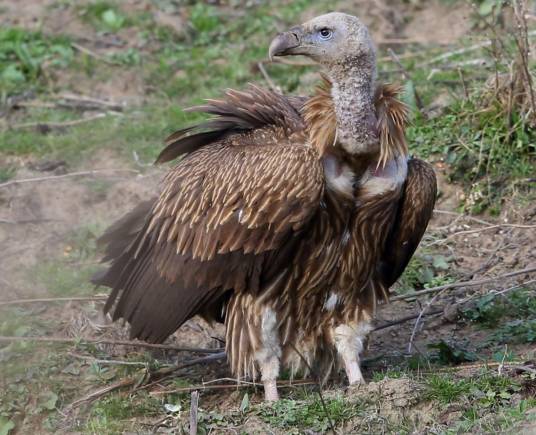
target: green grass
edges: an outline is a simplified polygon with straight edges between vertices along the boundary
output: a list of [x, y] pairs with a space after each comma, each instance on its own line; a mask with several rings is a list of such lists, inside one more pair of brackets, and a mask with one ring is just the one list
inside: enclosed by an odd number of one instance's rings
[[24, 29], [4, 27], [0, 29], [0, 95], [4, 100], [9, 94], [41, 88], [45, 85], [43, 66], [47, 63], [47, 68], [61, 67], [66, 68], [71, 62], [74, 55], [68, 38], [60, 36], [50, 37], [38, 32], [28, 31]]
[[[330, 429], [330, 425], [324, 409], [321, 402], [318, 397], [310, 397], [308, 401], [299, 401], [282, 399], [272, 405], [266, 405], [262, 407], [259, 412], [260, 418], [267, 423], [275, 427], [288, 430], [297, 429], [301, 431], [308, 430], [319, 432], [325, 432]], [[324, 399], [326, 404], [326, 408], [333, 423], [336, 425], [357, 415], [359, 411], [359, 405], [350, 402], [342, 396], [336, 398]]]
[[512, 395], [520, 390], [520, 384], [511, 378], [504, 376], [498, 376], [492, 373], [484, 372], [479, 376], [457, 379], [451, 375], [445, 374], [432, 375], [425, 380], [426, 390], [426, 395], [428, 399], [435, 400], [443, 404], [448, 404], [459, 401], [464, 401], [468, 403], [486, 407], [495, 407], [506, 404], [512, 397]]
[[101, 31], [116, 32], [125, 27], [131, 24], [126, 15], [121, 11], [116, 3], [97, 0], [99, 1], [94, 1], [80, 8], [80, 14], [83, 20], [93, 25], [96, 30]]
[[493, 331], [483, 346], [487, 346], [491, 343], [501, 344], [502, 343], [532, 343], [536, 342], [536, 300], [534, 290], [521, 288], [510, 292], [504, 295], [499, 295], [492, 293], [486, 295], [478, 299], [470, 306], [464, 309], [463, 314], [465, 319]]
[[427, 253], [426, 250], [421, 249], [413, 256], [403, 273], [398, 282], [396, 291], [401, 294], [421, 289], [447, 284], [454, 281], [455, 277], [451, 273], [451, 268], [450, 263], [453, 257], [447, 257], [443, 255]]
[[130, 423], [126, 420], [136, 417], [146, 419], [163, 413], [164, 407], [162, 402], [149, 396], [148, 394], [142, 392], [134, 397], [129, 397], [128, 395], [114, 394], [99, 400], [92, 407], [83, 431], [89, 433], [122, 434]]

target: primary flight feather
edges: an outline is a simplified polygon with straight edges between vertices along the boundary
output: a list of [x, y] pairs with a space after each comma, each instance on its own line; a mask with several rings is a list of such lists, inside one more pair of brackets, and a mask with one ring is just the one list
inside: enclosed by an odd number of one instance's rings
[[392, 85], [377, 85], [375, 49], [366, 27], [354, 16], [333, 12], [314, 19], [277, 36], [270, 45], [269, 56], [306, 55], [321, 65], [324, 72], [323, 82], [311, 98], [289, 97], [251, 85], [246, 91], [227, 90], [225, 97], [191, 109], [211, 114], [213, 118], [197, 126], [182, 130], [170, 136], [157, 162], [169, 161], [182, 157], [164, 179], [158, 196], [145, 202], [115, 224], [101, 238], [109, 268], [93, 278], [95, 283], [113, 288], [104, 310], [113, 310], [113, 319], [124, 318], [130, 323], [132, 337], [160, 343], [194, 315], [225, 322], [227, 355], [233, 375], [241, 378], [262, 376], [267, 400], [277, 400], [276, 380], [283, 365], [295, 372], [305, 372], [309, 366], [319, 367], [326, 375], [341, 362], [351, 384], [363, 382], [358, 360], [379, 300], [388, 300], [389, 287], [398, 279], [418, 245], [431, 216], [436, 196], [436, 179], [431, 166], [417, 159], [409, 159], [404, 132], [408, 110], [397, 98], [400, 90]]

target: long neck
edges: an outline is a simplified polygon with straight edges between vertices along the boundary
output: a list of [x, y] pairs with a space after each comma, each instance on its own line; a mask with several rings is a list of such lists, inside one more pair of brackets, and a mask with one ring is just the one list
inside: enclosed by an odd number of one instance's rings
[[349, 153], [353, 155], [360, 154], [366, 154], [376, 151], [378, 146], [378, 138], [376, 128], [376, 117], [374, 105], [375, 79], [376, 73], [375, 60], [373, 56], [368, 59], [353, 59], [329, 68], [328, 74], [332, 83], [332, 95], [337, 121], [337, 139], [341, 146]]

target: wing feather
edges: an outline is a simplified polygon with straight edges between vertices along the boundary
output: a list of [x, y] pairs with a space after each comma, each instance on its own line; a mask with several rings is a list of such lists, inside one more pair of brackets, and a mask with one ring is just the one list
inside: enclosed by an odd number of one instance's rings
[[413, 158], [408, 161], [408, 172], [395, 224], [387, 240], [385, 251], [380, 267], [380, 279], [387, 289], [396, 282], [406, 267], [414, 253], [425, 231], [432, 214], [437, 194], [437, 182], [433, 168], [427, 163], [421, 160]]
[[[93, 278], [96, 284], [109, 286], [113, 289], [105, 307], [107, 312], [115, 306], [113, 319], [123, 318], [131, 323], [131, 336], [154, 342], [162, 341], [188, 319], [208, 306], [214, 307], [231, 291], [257, 292], [280, 285], [279, 277], [289, 265], [293, 247], [319, 207], [324, 185], [323, 171], [317, 152], [307, 144], [300, 115], [283, 96], [251, 86], [248, 92], [228, 91], [224, 100], [212, 100], [200, 109], [217, 116], [199, 127], [182, 130], [171, 136], [158, 161], [166, 161], [183, 154], [187, 154], [165, 177], [161, 194], [158, 198], [138, 209], [110, 228], [101, 241], [106, 247], [105, 258], [111, 262], [108, 271]], [[219, 128], [208, 132], [194, 133], [209, 128]]]

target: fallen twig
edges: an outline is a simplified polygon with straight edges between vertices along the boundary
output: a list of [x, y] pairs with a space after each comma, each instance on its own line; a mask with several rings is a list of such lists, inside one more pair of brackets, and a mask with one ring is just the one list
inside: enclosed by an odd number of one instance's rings
[[132, 169], [117, 169], [112, 168], [108, 169], [100, 169], [84, 171], [68, 173], [66, 174], [50, 176], [24, 179], [12, 180], [2, 183], [0, 183], [0, 188], [7, 187], [12, 185], [28, 183], [47, 181], [53, 181], [62, 179], [66, 178], [77, 177], [93, 176], [113, 172], [125, 172], [129, 173], [140, 174], [140, 172], [136, 170]]
[[151, 378], [157, 377], [157, 380], [141, 386], [134, 388], [131, 393], [150, 388], [155, 385], [159, 384], [161, 382], [165, 379], [171, 376], [176, 372], [182, 369], [190, 367], [196, 365], [219, 360], [226, 357], [226, 352], [220, 352], [216, 353], [189, 361], [180, 365], [170, 367], [159, 370], [157, 373], [152, 375]]
[[106, 117], [109, 115], [106, 113], [97, 113], [97, 114], [90, 116], [78, 119], [68, 121], [60, 122], [48, 122], [44, 121], [34, 122], [25, 123], [12, 125], [7, 128], [12, 129], [20, 129], [37, 128], [43, 131], [48, 131], [54, 129], [59, 129], [64, 128], [71, 127], [85, 123], [95, 121]]
[[412, 346], [417, 332], [418, 327], [422, 318], [425, 314], [427, 310], [435, 301], [441, 294], [442, 292], [448, 290], [445, 288], [434, 295], [432, 299], [422, 308], [417, 317], [410, 338], [408, 345], [407, 352], [411, 353]]
[[98, 364], [114, 365], [133, 366], [148, 367], [148, 362], [131, 361], [111, 360], [104, 359], [100, 359], [90, 356], [83, 355], [79, 355], [74, 353], [69, 353], [70, 356], [77, 359], [88, 361]]
[[[492, 40], [488, 40], [471, 46], [458, 49], [444, 53], [429, 60], [416, 65], [416, 68], [421, 68], [428, 65], [443, 61], [452, 57], [474, 51], [483, 48], [490, 46], [493, 42]], [[536, 31], [528, 32], [528, 36], [536, 36]]]
[[171, 345], [148, 343], [139, 341], [102, 339], [70, 338], [59, 337], [33, 336], [24, 336], [20, 337], [14, 336], [0, 336], [0, 342], [7, 342], [28, 341], [70, 344], [98, 344], [119, 345], [141, 347], [156, 349], [200, 353], [216, 354], [222, 351], [220, 349], [190, 348]]
[[191, 392], [190, 418], [190, 435], [197, 435], [198, 417], [198, 412], [199, 392], [196, 390]]
[[[201, 385], [186, 387], [181, 387], [176, 389], [168, 390], [153, 391], [148, 394], [154, 396], [171, 394], [184, 393], [195, 391], [212, 390], [220, 390], [237, 389], [255, 387], [263, 387], [262, 383], [240, 381], [240, 382], [232, 384], [213, 384], [205, 383]], [[301, 386], [317, 385], [316, 381], [309, 379], [302, 379], [304, 380], [282, 381], [277, 381], [277, 388], [291, 388]]]
[[73, 48], [87, 55], [110, 65], [116, 65], [116, 63], [109, 59], [93, 51], [88, 48], [81, 45], [75, 42], [72, 42], [71, 45]]
[[[168, 377], [178, 370], [198, 364], [223, 358], [225, 357], [225, 352], [220, 353], [198, 358], [187, 362], [181, 365], [163, 368], [149, 375], [150, 378], [158, 377], [158, 381], [139, 387], [132, 389], [131, 394], [139, 390], [147, 388], [161, 381], [164, 377]], [[91, 393], [88, 395], [71, 403], [67, 408], [73, 408], [85, 403], [98, 399], [107, 394], [121, 388], [130, 387], [136, 385], [140, 380], [136, 377], [131, 377], [122, 380], [116, 383]]]
[[0, 301], [0, 306], [16, 305], [20, 305], [38, 303], [49, 303], [60, 302], [83, 301], [104, 301], [109, 297], [105, 296], [90, 296], [88, 297], [69, 297], [47, 298], [25, 299], [19, 299], [7, 301]]
[[323, 396], [322, 389], [322, 384], [321, 379], [317, 372], [311, 366], [307, 360], [297, 348], [294, 344], [290, 343], [293, 349], [304, 363], [307, 368], [312, 375], [316, 378], [316, 384], [318, 388], [317, 392], [324, 412], [329, 424], [331, 431], [336, 434], [335, 426], [331, 417], [331, 415], [327, 407]]
[[105, 395], [121, 388], [131, 386], [135, 381], [135, 379], [127, 378], [93, 392], [86, 396], [80, 399], [76, 400], [66, 407], [70, 409], [77, 407], [82, 404], [87, 402], [91, 402], [95, 400], [100, 398]]
[[53, 102], [36, 100], [17, 102], [14, 107], [27, 108], [62, 108], [85, 111], [106, 110], [121, 112], [125, 108], [122, 104], [99, 99], [92, 97], [82, 95], [68, 94], [63, 94], [53, 97], [56, 101]]
[[[415, 83], [412, 78], [409, 72], [405, 68], [396, 54], [390, 47], [388, 50], [389, 55], [391, 56], [393, 60], [398, 66], [400, 68], [403, 75], [406, 80]], [[422, 113], [424, 106], [419, 94], [413, 85], [415, 101], [418, 109]]]
[[261, 73], [268, 84], [273, 91], [277, 93], [282, 93], [281, 89], [279, 88], [271, 78], [264, 67], [263, 62], [258, 62], [257, 65]]
[[475, 286], [491, 283], [500, 280], [524, 274], [536, 272], [536, 267], [531, 267], [515, 271], [489, 278], [477, 280], [472, 280], [452, 283], [426, 289], [402, 295], [392, 297], [389, 301], [412, 299], [416, 297], [449, 289], [462, 287]]
[[[381, 330], [394, 326], [413, 320], [419, 317], [420, 313], [418, 314], [408, 316], [395, 320], [394, 321], [385, 323], [376, 327], [372, 329], [372, 332]], [[437, 315], [443, 313], [443, 310], [434, 310], [434, 311], [421, 315], [424, 316], [430, 316]]]

